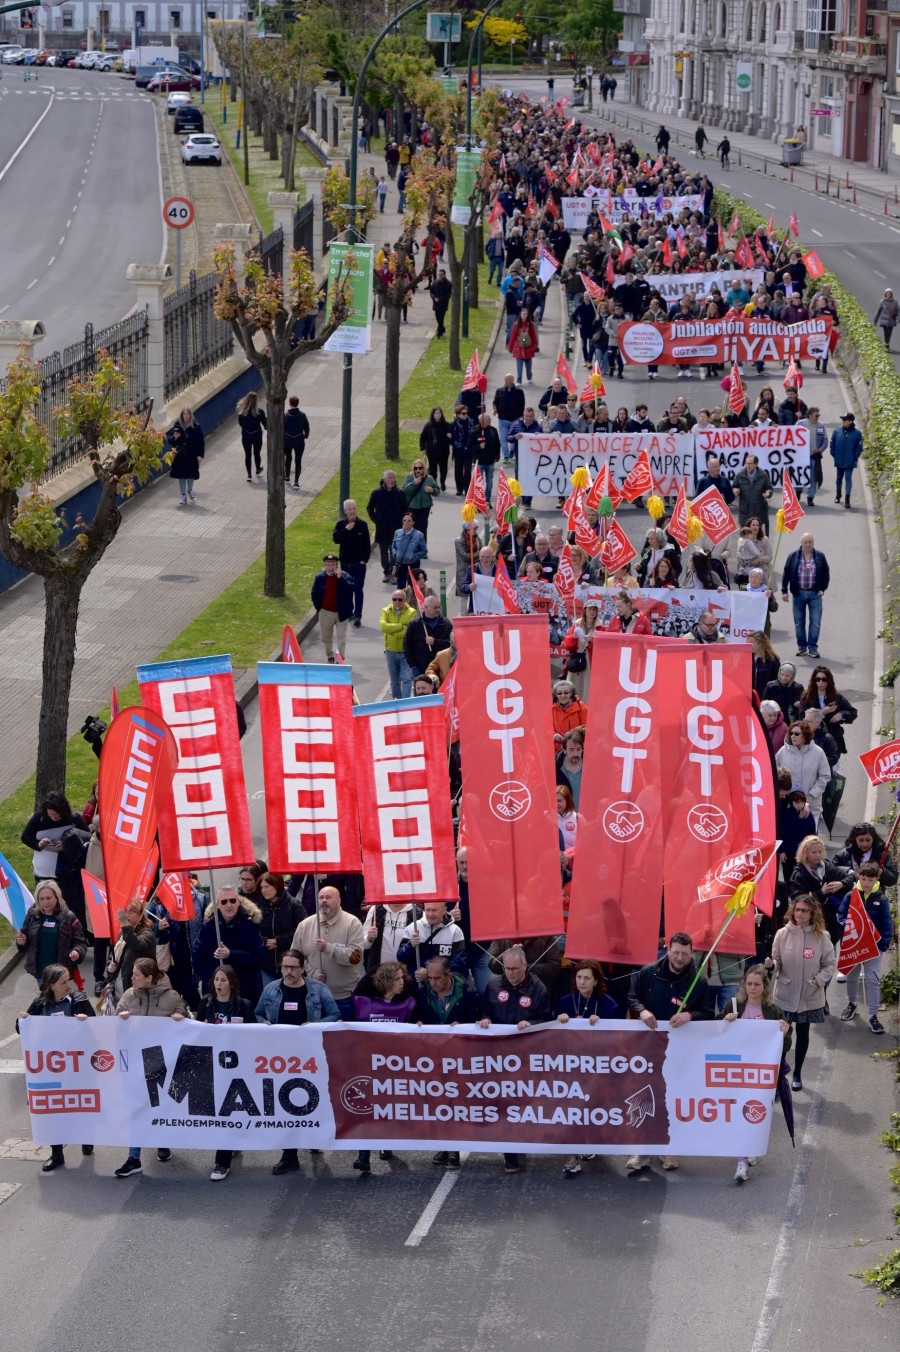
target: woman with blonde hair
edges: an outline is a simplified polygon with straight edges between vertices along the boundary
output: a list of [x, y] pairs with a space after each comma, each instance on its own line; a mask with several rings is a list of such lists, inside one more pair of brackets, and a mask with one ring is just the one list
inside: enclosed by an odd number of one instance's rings
[[250, 391], [238, 401], [236, 408], [244, 452], [247, 482], [252, 484], [251, 459], [255, 459], [256, 476], [261, 476], [263, 472], [261, 456], [263, 430], [267, 428], [267, 420], [265, 412], [260, 408], [258, 396], [254, 391]]
[[603, 627], [600, 623], [600, 613], [598, 604], [592, 600], [584, 603], [581, 618], [574, 622], [563, 640], [563, 646], [567, 653], [563, 669], [565, 678], [571, 683], [577, 696], [584, 701], [588, 695], [590, 680], [590, 659], [591, 641], [595, 632], [602, 632]]
[[788, 908], [784, 925], [775, 935], [771, 956], [765, 960], [765, 967], [776, 975], [775, 998], [787, 1021], [796, 1026], [796, 1049], [792, 1085], [795, 1091], [802, 1090], [802, 1069], [809, 1046], [810, 1024], [825, 1022], [826, 987], [834, 975], [836, 965], [833, 946], [819, 902], [811, 895], [804, 894], [794, 897]]
[[25, 950], [25, 969], [40, 983], [45, 968], [52, 963], [64, 965], [71, 974], [86, 955], [86, 941], [80, 921], [73, 911], [67, 906], [58, 883], [54, 880], [46, 879], [39, 882], [35, 890], [35, 904], [30, 907], [16, 936], [17, 946]]
[[113, 951], [113, 955], [107, 967], [109, 981], [114, 986], [117, 976], [121, 978], [123, 993], [131, 988], [133, 967], [139, 957], [156, 958], [156, 937], [152, 922], [145, 913], [143, 905], [133, 898], [124, 909], [120, 909], [117, 914], [120, 925], [120, 934]]
[[[791, 1044], [791, 1026], [772, 997], [770, 980], [765, 965], [750, 966], [744, 973], [735, 998], [718, 1017], [730, 1022], [737, 1020], [766, 1020], [777, 1021], [784, 1036], [781, 1059], [783, 1063]], [[755, 1157], [739, 1157], [734, 1177], [736, 1182], [745, 1183], [748, 1178], [747, 1167], [756, 1163]]]

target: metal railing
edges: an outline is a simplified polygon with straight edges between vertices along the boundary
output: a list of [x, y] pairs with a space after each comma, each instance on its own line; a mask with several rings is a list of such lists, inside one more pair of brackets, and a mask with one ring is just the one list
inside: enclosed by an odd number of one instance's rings
[[44, 478], [60, 473], [84, 458], [88, 447], [81, 438], [63, 438], [58, 427], [57, 410], [68, 402], [70, 383], [86, 381], [97, 369], [99, 353], [108, 352], [124, 369], [127, 383], [113, 395], [112, 402], [117, 407], [146, 408], [149, 401], [148, 370], [149, 327], [147, 311], [143, 310], [108, 328], [95, 332], [91, 324], [86, 324], [84, 340], [44, 357], [38, 364], [41, 386], [37, 412], [38, 419], [48, 430], [51, 447], [50, 461]]
[[193, 383], [203, 374], [231, 356], [234, 339], [229, 325], [216, 317], [214, 309], [216, 282], [216, 273], [208, 273], [198, 278], [192, 270], [187, 285], [167, 296], [164, 302], [164, 391], [167, 399]]
[[267, 236], [261, 236], [256, 250], [260, 257], [266, 272], [281, 277], [283, 269], [284, 239], [283, 229], [279, 226]]
[[323, 214], [323, 251], [327, 250], [329, 244], [336, 236], [339, 233], [334, 226], [328, 216]]
[[313, 226], [314, 202], [310, 200], [295, 211], [293, 226], [293, 248], [295, 252], [304, 249], [312, 262], [317, 262], [313, 258]]

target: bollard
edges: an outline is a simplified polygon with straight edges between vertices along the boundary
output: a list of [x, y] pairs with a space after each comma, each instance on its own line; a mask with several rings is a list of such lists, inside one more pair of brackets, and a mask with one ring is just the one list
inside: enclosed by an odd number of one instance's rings
[[849, 177], [849, 171], [847, 169], [845, 179], [845, 188], [849, 190], [850, 186]]
[[794, 170], [793, 165], [790, 170], [790, 181], [793, 185], [794, 179]]
[[767, 175], [767, 162], [764, 158], [764, 175]]
[[898, 203], [898, 191], [897, 186], [895, 183], [894, 194], [894, 202], [896, 206]]
[[884, 214], [887, 215], [888, 213], [888, 199], [886, 194], [884, 200]]
[[818, 175], [817, 170], [815, 173], [815, 192], [819, 192]]
[[853, 204], [856, 205], [857, 203], [856, 186], [854, 182], [853, 189]]
[[439, 575], [439, 593], [442, 615], [446, 618], [447, 612], [446, 570], [441, 569]]

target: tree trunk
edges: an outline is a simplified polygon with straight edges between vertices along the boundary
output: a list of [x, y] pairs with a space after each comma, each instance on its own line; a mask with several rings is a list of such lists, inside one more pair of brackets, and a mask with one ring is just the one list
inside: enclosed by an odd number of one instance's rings
[[258, 105], [251, 103], [249, 107], [251, 128], [253, 135], [260, 136], [263, 134], [263, 122], [262, 111]]
[[479, 252], [478, 244], [481, 233], [479, 225], [470, 225], [467, 229], [468, 242], [469, 304], [471, 309], [479, 308], [479, 285], [478, 258], [484, 254]]
[[385, 457], [389, 460], [400, 460], [399, 438], [399, 371], [401, 308], [397, 305], [389, 303], [386, 295], [385, 302], [386, 336], [385, 351]]
[[463, 279], [462, 262], [457, 258], [455, 237], [450, 226], [446, 236], [446, 250], [452, 288], [450, 312], [450, 322], [448, 330], [448, 364], [450, 370], [462, 370], [460, 347]]
[[284, 469], [284, 415], [287, 389], [284, 372], [275, 367], [266, 398], [267, 436], [267, 507], [264, 594], [270, 597], [283, 597], [285, 592], [285, 492]]
[[44, 578], [45, 606], [41, 706], [39, 720], [39, 739], [36, 772], [35, 801], [36, 807], [52, 792], [65, 793], [67, 728], [71, 685], [76, 651], [76, 632], [80, 597], [85, 579], [64, 574]]
[[270, 138], [269, 149], [269, 157], [270, 161], [277, 161], [279, 157], [279, 137], [277, 128], [272, 120], [270, 120], [269, 129]]

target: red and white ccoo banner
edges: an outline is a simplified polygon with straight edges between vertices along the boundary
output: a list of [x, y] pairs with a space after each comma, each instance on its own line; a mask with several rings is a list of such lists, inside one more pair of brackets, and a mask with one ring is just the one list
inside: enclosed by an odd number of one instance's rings
[[464, 768], [462, 802], [466, 813], [471, 926], [474, 939], [527, 937], [561, 933], [563, 926], [551, 707], [547, 695], [549, 675], [548, 620], [542, 615], [466, 616], [454, 621], [458, 658], [457, 698], [462, 762]]
[[354, 746], [351, 668], [339, 665], [260, 663], [258, 667], [260, 710], [269, 867], [282, 873], [359, 872], [361, 867], [357, 810], [356, 780], [358, 769]]
[[230, 656], [221, 655], [137, 667], [137, 675], [142, 695], [149, 707], [159, 711], [173, 732], [178, 750], [178, 764], [170, 793], [164, 798], [160, 815], [159, 832], [162, 866], [168, 871], [239, 866], [255, 859], [240, 747]]
[[356, 752], [358, 810], [367, 904], [456, 900], [458, 895], [443, 700], [439, 695], [358, 706], [354, 709], [353, 727]]
[[[690, 933], [696, 949], [707, 950], [726, 917], [721, 905], [698, 897], [698, 887], [707, 872], [727, 854], [740, 852], [752, 845], [764, 845], [776, 838], [774, 781], [766, 736], [751, 704], [751, 652], [748, 645], [680, 645], [667, 645], [658, 658], [659, 678], [666, 693], [660, 720], [660, 777], [668, 788], [662, 802], [666, 840], [664, 861], [666, 934], [681, 930]], [[756, 951], [753, 910], [731, 922], [719, 947], [726, 952], [752, 955]], [[760, 883], [755, 905], [771, 915], [776, 873], [769, 867]]]
[[591, 656], [591, 707], [579, 805], [579, 826], [574, 861], [566, 947], [567, 956], [641, 965], [656, 959], [663, 883], [662, 793], [658, 749], [658, 727], [665, 688], [658, 676], [658, 650], [672, 641], [645, 637], [594, 634]]

